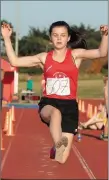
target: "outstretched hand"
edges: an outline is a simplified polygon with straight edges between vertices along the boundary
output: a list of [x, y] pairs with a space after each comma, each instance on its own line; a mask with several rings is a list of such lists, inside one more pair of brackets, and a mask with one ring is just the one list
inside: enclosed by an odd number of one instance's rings
[[1, 27], [1, 32], [4, 39], [11, 36], [12, 32], [12, 29], [9, 24], [8, 24], [4, 22]]
[[108, 34], [108, 25], [101, 25], [100, 28], [101, 34], [107, 36]]

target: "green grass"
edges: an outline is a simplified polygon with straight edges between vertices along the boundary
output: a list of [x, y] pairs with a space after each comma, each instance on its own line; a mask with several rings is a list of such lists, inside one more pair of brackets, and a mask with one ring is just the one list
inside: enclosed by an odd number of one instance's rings
[[[78, 97], [81, 98], [103, 98], [103, 78], [101, 74], [95, 75], [91, 75], [86, 74], [82, 75], [79, 75], [78, 90]], [[36, 95], [40, 95], [41, 91], [41, 84], [40, 86], [41, 76], [39, 75], [35, 75], [34, 77], [33, 75], [34, 87], [34, 91], [38, 94]], [[27, 75], [21, 74], [19, 76], [19, 91], [23, 90], [21, 89], [26, 89], [26, 79]]]
[[88, 79], [90, 80], [79, 80], [78, 87], [78, 97], [83, 98], [103, 98], [103, 81], [98, 79], [94, 80], [90, 79], [92, 80]]

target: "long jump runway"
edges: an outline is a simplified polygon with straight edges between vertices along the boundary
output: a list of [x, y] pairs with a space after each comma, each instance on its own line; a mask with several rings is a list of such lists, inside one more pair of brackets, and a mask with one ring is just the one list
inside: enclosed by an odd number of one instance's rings
[[[82, 131], [82, 140], [79, 144], [77, 141], [77, 137], [75, 136], [70, 157], [66, 163], [61, 165], [58, 163], [49, 159], [49, 152], [52, 145], [52, 140], [47, 127], [42, 123], [41, 124], [37, 109], [26, 109], [23, 108], [19, 109], [15, 109], [16, 118], [15, 131], [15, 136], [11, 137], [7, 137], [6, 135], [3, 135], [3, 141], [5, 149], [2, 151], [1, 168], [1, 175], [2, 179], [9, 179], [11, 180], [16, 179], [20, 180], [21, 179], [31, 179], [29, 180], [36, 179], [107, 179], [108, 169], [107, 171], [108, 163], [108, 150], [107, 146], [108, 146], [107, 142], [100, 141], [97, 138], [101, 132], [99, 131], [88, 131], [90, 130]], [[5, 115], [6, 109], [3, 109], [2, 117]]]

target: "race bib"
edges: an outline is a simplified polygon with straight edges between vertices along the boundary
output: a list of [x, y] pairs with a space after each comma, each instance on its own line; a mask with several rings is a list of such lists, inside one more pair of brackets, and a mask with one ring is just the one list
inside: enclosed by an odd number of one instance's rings
[[46, 87], [46, 91], [47, 95], [54, 94], [62, 96], [69, 95], [70, 95], [70, 82], [69, 78], [65, 78], [67, 77], [63, 78], [47, 78]]

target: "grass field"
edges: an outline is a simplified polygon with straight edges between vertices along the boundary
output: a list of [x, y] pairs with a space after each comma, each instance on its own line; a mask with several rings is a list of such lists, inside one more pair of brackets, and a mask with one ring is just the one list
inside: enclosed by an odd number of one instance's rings
[[[81, 75], [79, 76], [78, 89], [78, 97], [83, 98], [103, 98], [103, 78], [101, 74], [97, 75], [90, 75], [84, 74], [86, 75]], [[40, 95], [41, 91], [41, 83], [40, 85], [41, 80], [41, 76], [39, 75], [35, 75], [34, 77], [33, 75], [34, 87], [34, 91], [37, 92], [38, 95]], [[19, 91], [23, 90], [21, 89], [26, 89], [26, 81], [27, 75], [24, 74], [20, 74], [19, 77]]]
[[102, 98], [103, 96], [103, 81], [98, 79], [94, 80], [90, 79], [92, 80], [79, 80], [78, 87], [78, 97], [83, 98]]

